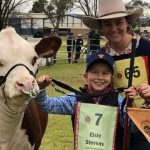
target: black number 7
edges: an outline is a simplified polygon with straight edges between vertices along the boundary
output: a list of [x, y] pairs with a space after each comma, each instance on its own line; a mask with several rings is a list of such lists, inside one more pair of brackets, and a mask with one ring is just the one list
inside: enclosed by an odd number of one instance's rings
[[96, 124], [94, 124], [98, 126], [101, 118], [102, 118], [102, 114], [96, 113], [95, 112], [95, 116], [97, 116], [98, 117], [96, 121]]

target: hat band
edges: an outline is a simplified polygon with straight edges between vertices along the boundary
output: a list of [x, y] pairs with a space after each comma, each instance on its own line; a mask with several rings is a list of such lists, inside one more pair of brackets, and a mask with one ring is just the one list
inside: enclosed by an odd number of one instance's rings
[[103, 17], [114, 14], [119, 13], [126, 13], [126, 11], [121, 11], [117, 12], [119, 11], [115, 12], [109, 13], [99, 16], [99, 17]]

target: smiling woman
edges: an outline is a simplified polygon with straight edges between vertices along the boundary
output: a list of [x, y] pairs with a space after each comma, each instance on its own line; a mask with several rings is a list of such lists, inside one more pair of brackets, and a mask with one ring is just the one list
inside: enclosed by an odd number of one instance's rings
[[[126, 10], [125, 5], [122, 0], [113, 0], [113, 7], [111, 0], [100, 0], [99, 7], [99, 11], [98, 18], [90, 17], [92, 16], [87, 16], [83, 17], [83, 22], [87, 27], [100, 30], [107, 39], [108, 41], [101, 50], [109, 54], [115, 58], [115, 64], [114, 81], [113, 81], [115, 88], [122, 87], [120, 86], [127, 87], [130, 83], [128, 75], [130, 71], [129, 70], [133, 69], [133, 81], [132, 85], [137, 86], [137, 91], [142, 91], [142, 94], [136, 98], [133, 102], [133, 107], [143, 107], [144, 99], [149, 104], [150, 90], [149, 80], [150, 74], [149, 68], [150, 66], [150, 41], [147, 40], [133, 33], [128, 33], [127, 30], [129, 24], [137, 19], [141, 16], [143, 12], [143, 8], [135, 9], [131, 10], [130, 12]], [[133, 123], [131, 129], [131, 142], [128, 146], [133, 150], [142, 150], [140, 149], [148, 150], [150, 149], [150, 145], [142, 133], [136, 128]], [[135, 41], [136, 48], [135, 55], [134, 68], [126, 67], [130, 65], [130, 58], [131, 52], [133, 48], [133, 41]], [[125, 133], [123, 142], [123, 150], [126, 149], [126, 133]], [[141, 90], [145, 88], [147, 92], [145, 93]], [[146, 85], [140, 84], [142, 83], [146, 83]], [[142, 96], [143, 100], [140, 96]]]

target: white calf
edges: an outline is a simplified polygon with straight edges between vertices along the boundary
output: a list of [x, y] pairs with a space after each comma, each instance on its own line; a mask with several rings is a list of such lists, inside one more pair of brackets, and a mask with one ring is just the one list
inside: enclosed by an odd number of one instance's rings
[[42, 39], [40, 42], [33, 46], [16, 33], [13, 28], [10, 27], [5, 29], [0, 32], [0, 150], [31, 150], [35, 148], [31, 145], [25, 132], [25, 131], [21, 129], [21, 125], [24, 112], [25, 108], [31, 99], [26, 93], [30, 93], [33, 97], [39, 89], [36, 81], [34, 75], [38, 68], [38, 60], [39, 56], [49, 57], [56, 53], [59, 48], [61, 44], [61, 40], [57, 37], [53, 36]]

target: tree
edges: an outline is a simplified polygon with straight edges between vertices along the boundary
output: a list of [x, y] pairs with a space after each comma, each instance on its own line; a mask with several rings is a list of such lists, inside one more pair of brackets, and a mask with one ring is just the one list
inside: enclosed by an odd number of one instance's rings
[[[99, 0], [76, 0], [75, 7], [80, 9], [85, 15], [89, 16], [98, 17], [98, 6]], [[126, 8], [132, 10], [137, 8], [138, 7], [146, 8], [150, 8], [150, 4], [146, 2], [143, 2], [143, 0], [132, 0], [126, 4]]]
[[75, 8], [79, 8], [86, 16], [88, 16], [98, 17], [98, 4], [99, 0], [76, 0], [75, 6], [77, 7]]
[[22, 4], [27, 2], [29, 0], [18, 0], [20, 1], [16, 0], [0, 0], [0, 30], [1, 30], [7, 26], [8, 20], [9, 15], [20, 5], [22, 5]]
[[132, 0], [126, 4], [126, 8], [129, 9], [135, 9], [140, 7], [143, 8], [147, 8], [145, 7], [149, 8], [149, 3], [145, 2], [142, 1], [144, 0]]
[[[99, 17], [98, 16], [98, 6], [99, 0], [76, 0], [75, 7], [75, 9], [78, 8], [87, 16]], [[127, 11], [128, 10], [132, 10], [140, 7], [143, 8], [150, 8], [150, 4], [146, 2], [143, 2], [143, 0], [132, 0], [126, 4]], [[140, 19], [136, 19], [138, 20], [133, 23], [132, 21], [132, 26], [133, 28], [138, 27], [138, 28], [142, 25], [142, 21], [141, 23]]]
[[[35, 2], [34, 5], [35, 7], [35, 3], [37, 3], [36, 6], [41, 8], [39, 9], [43, 11], [40, 12], [44, 12], [47, 16], [49, 20], [50, 20], [52, 24], [55, 29], [55, 32], [57, 32], [60, 24], [63, 19], [68, 11], [74, 6], [74, 1], [76, 0], [49, 0], [51, 1], [45, 0], [39, 0]], [[33, 10], [34, 13], [36, 9], [35, 8], [31, 10]]]
[[44, 9], [43, 8], [45, 4], [46, 6], [47, 2], [46, 0], [39, 0], [37, 1], [36, 1], [33, 3], [32, 12], [36, 13], [40, 13], [44, 12]]
[[[131, 10], [139, 8], [144, 8], [142, 9], [146, 8], [150, 8], [150, 7], [149, 3], [145, 2], [144, 2], [141, 0], [132, 0], [126, 4], [126, 6], [127, 10]], [[135, 28], [139, 29], [142, 25], [146, 25], [144, 24], [146, 23], [142, 24], [142, 22], [140, 18], [138, 19], [134, 22], [131, 23], [133, 24], [131, 24], [134, 30], [134, 28]]]

